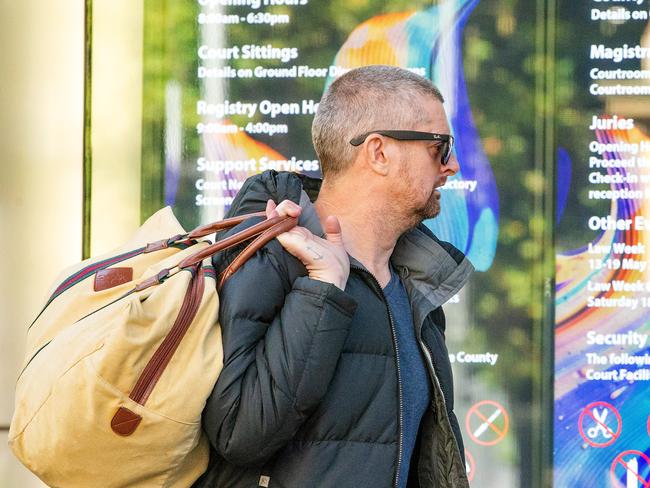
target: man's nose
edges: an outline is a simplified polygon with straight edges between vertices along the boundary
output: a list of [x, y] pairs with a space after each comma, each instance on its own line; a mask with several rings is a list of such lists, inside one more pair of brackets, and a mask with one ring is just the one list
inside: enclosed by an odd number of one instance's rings
[[452, 153], [449, 160], [446, 165], [442, 166], [443, 172], [446, 176], [452, 176], [456, 174], [460, 169], [459, 163], [454, 153]]

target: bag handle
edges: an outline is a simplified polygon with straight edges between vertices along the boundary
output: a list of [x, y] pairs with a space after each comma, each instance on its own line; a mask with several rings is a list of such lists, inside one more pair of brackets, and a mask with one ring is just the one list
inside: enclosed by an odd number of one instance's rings
[[250, 243], [231, 263], [221, 274], [218, 281], [217, 288], [219, 291], [226, 280], [240, 268], [245, 262], [270, 241], [280, 234], [288, 231], [297, 225], [297, 218], [288, 216], [283, 218], [267, 229]]
[[[165, 268], [136, 285], [134, 291], [140, 291], [160, 283], [166, 278], [185, 268], [194, 266], [216, 253], [242, 243], [254, 237], [259, 236], [244, 249], [242, 259], [237, 259], [237, 265], [231, 268], [232, 264], [227, 268], [232, 270], [227, 275], [232, 275], [243, 263], [268, 242], [278, 235], [293, 228], [297, 223], [297, 218], [287, 216], [283, 217], [277, 216], [258, 223], [227, 238], [212, 244], [202, 250], [187, 257], [171, 268]], [[244, 215], [240, 217], [236, 217], [240, 222], [251, 217], [265, 214], [260, 213]], [[210, 228], [214, 228], [213, 224], [209, 224]], [[223, 283], [224, 279], [220, 279], [219, 283]], [[173, 270], [178, 270], [173, 273], [169, 273]]]
[[266, 217], [265, 212], [261, 211], [262, 212], [257, 212], [234, 217], [196, 227], [196, 228], [186, 235], [188, 239], [203, 237], [218, 231], [231, 228], [252, 217]]
[[265, 212], [255, 212], [214, 222], [197, 227], [189, 233], [179, 234], [169, 238], [163, 239], [146, 244], [144, 251], [146, 253], [157, 251], [168, 247], [176, 242], [203, 237], [218, 231], [231, 228], [252, 217], [265, 217]]
[[244, 262], [258, 250], [280, 233], [287, 231], [294, 227], [297, 223], [297, 218], [287, 216], [285, 217], [276, 216], [261, 222], [239, 232], [225, 239], [221, 240], [186, 258], [177, 265], [179, 269], [192, 266], [221, 251], [239, 244], [253, 237], [258, 236], [241, 254], [246, 256]]

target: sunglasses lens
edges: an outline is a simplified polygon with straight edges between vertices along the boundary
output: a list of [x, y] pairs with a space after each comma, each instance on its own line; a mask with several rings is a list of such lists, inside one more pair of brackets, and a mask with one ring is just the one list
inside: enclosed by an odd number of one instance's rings
[[449, 142], [444, 142], [441, 147], [442, 157], [442, 164], [445, 165], [448, 163], [451, 153], [451, 146]]
[[443, 150], [443, 164], [447, 164], [451, 157], [453, 149], [454, 141], [453, 137], [451, 135], [449, 140], [445, 142]]

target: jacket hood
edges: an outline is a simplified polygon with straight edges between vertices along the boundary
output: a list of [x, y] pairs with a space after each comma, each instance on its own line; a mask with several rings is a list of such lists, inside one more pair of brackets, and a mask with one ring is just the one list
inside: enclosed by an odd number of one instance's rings
[[[472, 265], [463, 253], [450, 244], [439, 240], [422, 223], [410, 230], [401, 236], [396, 245], [390, 261], [399, 272], [412, 299], [415, 320], [421, 323], [428, 313], [447, 302], [466, 283], [474, 269]], [[291, 172], [278, 172], [270, 170], [253, 176], [247, 179], [235, 198], [227, 217], [264, 210], [269, 199], [279, 202], [288, 199], [300, 205], [303, 209], [298, 224], [309, 229], [313, 233], [322, 237], [324, 233], [312, 202], [316, 200], [322, 180]], [[350, 257], [352, 264], [366, 269], [354, 257]]]

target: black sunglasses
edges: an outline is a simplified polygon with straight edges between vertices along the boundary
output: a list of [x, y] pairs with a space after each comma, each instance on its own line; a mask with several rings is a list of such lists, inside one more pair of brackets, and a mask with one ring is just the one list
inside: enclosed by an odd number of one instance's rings
[[440, 151], [442, 155], [442, 165], [446, 165], [450, 159], [454, 143], [454, 139], [452, 135], [406, 130], [373, 130], [355, 137], [349, 141], [351, 145], [358, 146], [362, 144], [370, 134], [374, 133], [389, 137], [398, 140], [426, 140], [435, 141], [440, 143]]

